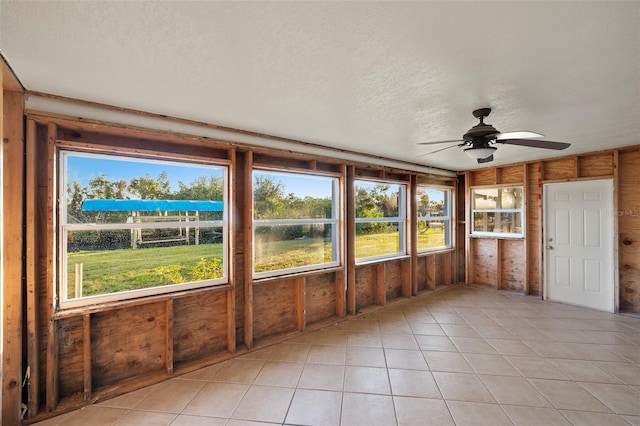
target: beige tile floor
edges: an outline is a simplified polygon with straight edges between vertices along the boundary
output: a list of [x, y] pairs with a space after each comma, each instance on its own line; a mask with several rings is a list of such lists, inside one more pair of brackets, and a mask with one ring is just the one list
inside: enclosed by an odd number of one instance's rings
[[617, 315], [474, 287], [453, 287], [398, 302], [392, 305], [195, 372], [39, 423], [43, 425], [171, 425], [175, 426], [284, 424], [289, 425], [512, 425], [640, 425], [640, 319]]

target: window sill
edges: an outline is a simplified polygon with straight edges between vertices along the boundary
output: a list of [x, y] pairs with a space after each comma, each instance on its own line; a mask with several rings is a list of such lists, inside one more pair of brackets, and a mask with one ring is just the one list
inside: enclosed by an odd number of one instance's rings
[[253, 284], [262, 284], [271, 282], [279, 280], [284, 280], [291, 279], [299, 277], [304, 277], [309, 276], [320, 275], [328, 273], [343, 271], [345, 267], [339, 266], [330, 267], [319, 269], [315, 269], [306, 271], [287, 273], [265, 277], [253, 278], [252, 281]]
[[391, 261], [400, 260], [410, 259], [411, 257], [412, 256], [408, 255], [402, 254], [404, 255], [391, 256], [380, 258], [374, 258], [358, 262], [358, 260], [355, 265], [356, 267], [369, 265], [374, 264], [383, 263]]
[[526, 235], [520, 234], [511, 235], [507, 234], [497, 234], [493, 235], [489, 234], [470, 234], [469, 236], [470, 238], [481, 239], [497, 239], [520, 240], [524, 240]]

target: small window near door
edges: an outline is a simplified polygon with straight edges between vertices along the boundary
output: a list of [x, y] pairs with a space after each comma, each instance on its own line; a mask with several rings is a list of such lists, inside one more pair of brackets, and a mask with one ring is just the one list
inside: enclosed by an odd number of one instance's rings
[[519, 237], [524, 236], [523, 225], [523, 208], [524, 204], [523, 193], [523, 187], [519, 186], [511, 186], [507, 187], [481, 188], [472, 189], [471, 194], [472, 222], [472, 235]]

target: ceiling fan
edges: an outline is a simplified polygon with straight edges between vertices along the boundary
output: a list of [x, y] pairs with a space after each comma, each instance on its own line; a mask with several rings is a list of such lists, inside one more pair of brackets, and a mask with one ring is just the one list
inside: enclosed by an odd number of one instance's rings
[[479, 163], [487, 163], [493, 161], [493, 154], [498, 148], [492, 145], [499, 144], [505, 144], [556, 150], [562, 150], [567, 148], [571, 145], [568, 143], [534, 139], [544, 137], [544, 135], [538, 133], [526, 131], [521, 131], [501, 133], [491, 125], [484, 123], [484, 119], [489, 116], [492, 108], [483, 108], [473, 111], [473, 116], [480, 120], [479, 124], [475, 125], [463, 135], [462, 139], [456, 140], [425, 142], [418, 143], [418, 145], [430, 145], [446, 143], [457, 143], [454, 145], [429, 152], [422, 155], [427, 155], [442, 151], [455, 147], [465, 147], [463, 151]]

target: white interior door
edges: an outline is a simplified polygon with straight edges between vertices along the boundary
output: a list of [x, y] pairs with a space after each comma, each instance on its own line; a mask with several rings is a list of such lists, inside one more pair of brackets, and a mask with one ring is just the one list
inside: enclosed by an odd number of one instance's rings
[[552, 300], [614, 312], [613, 247], [613, 181], [609, 179], [599, 180], [544, 184], [544, 236], [545, 298]]

